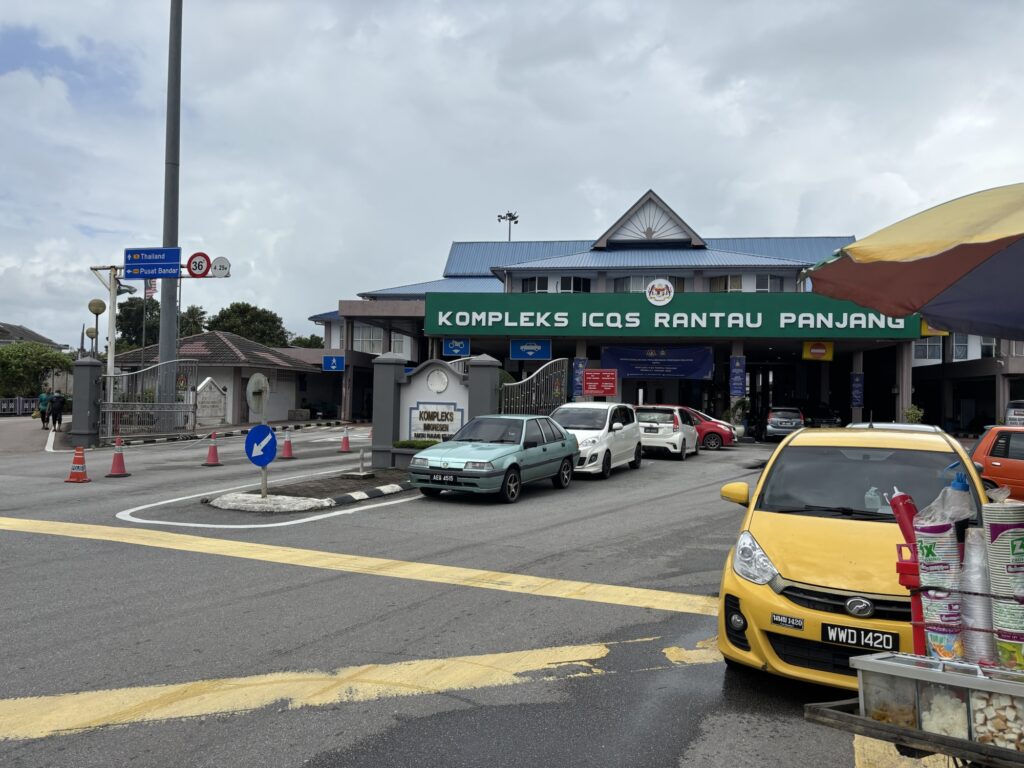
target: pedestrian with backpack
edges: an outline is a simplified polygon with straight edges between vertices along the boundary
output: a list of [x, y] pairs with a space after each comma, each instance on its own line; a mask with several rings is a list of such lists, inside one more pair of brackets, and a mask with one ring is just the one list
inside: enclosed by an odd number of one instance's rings
[[57, 390], [49, 400], [48, 406], [50, 419], [52, 420], [53, 426], [55, 431], [60, 432], [61, 428], [63, 411], [66, 401], [60, 390]]

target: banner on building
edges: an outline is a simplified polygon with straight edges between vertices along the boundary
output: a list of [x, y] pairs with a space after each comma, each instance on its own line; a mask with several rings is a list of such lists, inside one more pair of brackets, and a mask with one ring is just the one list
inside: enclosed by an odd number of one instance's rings
[[572, 397], [578, 397], [583, 396], [583, 386], [584, 372], [587, 368], [588, 362], [588, 358], [574, 357], [572, 363]]
[[621, 378], [651, 379], [674, 378], [708, 380], [712, 378], [714, 367], [713, 349], [709, 347], [679, 347], [657, 346], [634, 347], [602, 346], [601, 367], [608, 369], [616, 369]]
[[744, 397], [746, 394], [746, 379], [745, 356], [730, 356], [730, 368], [729, 381], [730, 397]]
[[850, 374], [851, 378], [851, 401], [850, 403], [852, 408], [860, 408], [864, 407], [864, 373], [859, 373], [855, 372]]

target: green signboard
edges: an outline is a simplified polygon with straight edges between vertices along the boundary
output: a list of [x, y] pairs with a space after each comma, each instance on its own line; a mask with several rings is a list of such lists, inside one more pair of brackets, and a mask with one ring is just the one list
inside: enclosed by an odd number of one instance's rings
[[839, 301], [811, 293], [677, 293], [660, 305], [651, 302], [645, 293], [522, 294], [432, 293], [426, 295], [425, 332], [429, 335], [582, 337], [748, 338], [845, 339], [916, 339], [920, 337], [920, 319], [918, 315], [895, 319], [846, 301]]

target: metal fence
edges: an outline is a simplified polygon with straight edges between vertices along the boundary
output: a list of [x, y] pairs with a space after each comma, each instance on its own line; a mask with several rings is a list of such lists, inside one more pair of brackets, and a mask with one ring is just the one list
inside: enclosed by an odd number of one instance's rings
[[38, 398], [34, 397], [13, 397], [9, 398], [0, 398], [0, 416], [17, 416], [30, 415], [38, 404]]
[[[161, 363], [135, 372], [104, 376], [104, 394], [100, 412], [100, 439], [104, 442], [111, 442], [117, 437], [141, 436], [146, 437], [192, 435], [196, 430], [196, 389], [198, 382], [198, 361], [191, 359]], [[171, 365], [176, 367], [173, 399], [158, 397], [161, 374]]]
[[567, 401], [569, 362], [566, 357], [548, 362], [533, 374], [522, 381], [503, 384], [500, 391], [500, 412], [507, 414], [520, 414], [547, 415]]

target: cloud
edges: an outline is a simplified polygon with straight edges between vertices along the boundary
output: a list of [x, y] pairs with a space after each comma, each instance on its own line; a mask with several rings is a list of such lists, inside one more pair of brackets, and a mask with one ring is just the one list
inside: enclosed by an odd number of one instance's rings
[[[1024, 23], [1015, 3], [904, 2], [649, 3], [599, 2], [243, 2], [185, 4], [179, 241], [184, 249], [229, 257], [233, 264], [231, 279], [184, 282], [183, 299], [212, 312], [234, 300], [252, 301], [282, 314], [289, 329], [305, 335], [315, 329], [305, 318], [359, 292], [438, 277], [452, 239], [502, 239], [496, 213], [518, 209], [520, 239], [594, 238], [650, 187], [703, 235], [865, 234], [922, 208], [974, 190], [1022, 179], [1023, 65], [1017, 53]], [[64, 342], [76, 343], [88, 300], [102, 291], [86, 268], [119, 260], [124, 247], [161, 244], [168, 18], [148, 4], [95, 0], [89, 3], [25, 2], [6, 9], [0, 39], [0, 139], [4, 185], [0, 192], [0, 319], [22, 323]]]

